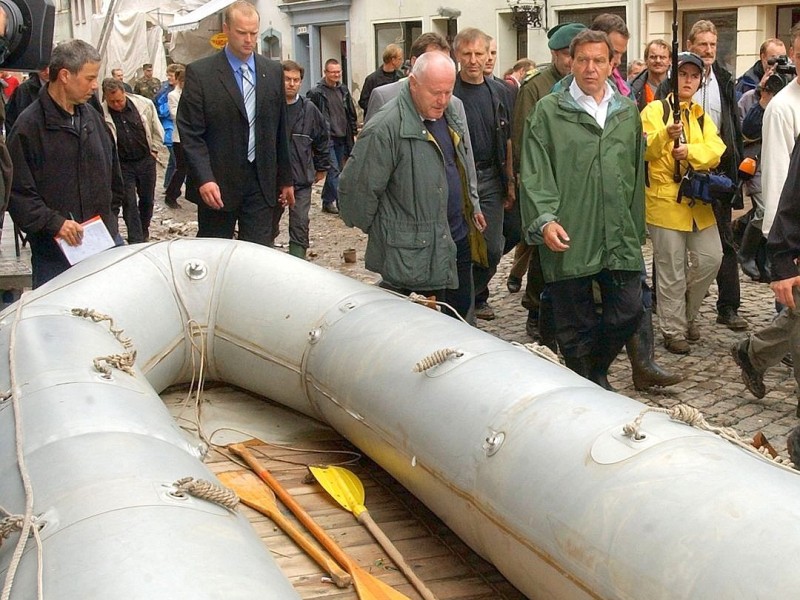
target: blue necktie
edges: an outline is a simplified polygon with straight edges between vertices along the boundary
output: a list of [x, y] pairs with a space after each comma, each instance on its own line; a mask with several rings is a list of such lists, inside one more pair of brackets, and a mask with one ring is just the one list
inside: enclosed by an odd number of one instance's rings
[[248, 161], [253, 162], [255, 158], [255, 128], [256, 106], [255, 83], [249, 66], [246, 63], [241, 65], [243, 97], [249, 124], [248, 153]]

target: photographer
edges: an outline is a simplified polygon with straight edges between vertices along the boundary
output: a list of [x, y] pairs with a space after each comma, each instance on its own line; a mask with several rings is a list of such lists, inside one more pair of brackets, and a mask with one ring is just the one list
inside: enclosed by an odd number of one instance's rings
[[764, 82], [767, 72], [774, 73], [774, 62], [777, 57], [786, 55], [786, 49], [784, 43], [780, 39], [774, 38], [770, 38], [763, 42], [760, 48], [759, 56], [759, 60], [738, 79], [735, 86], [736, 98], [739, 99], [747, 92], [755, 89]]
[[[678, 196], [680, 185], [674, 181], [677, 161], [681, 177], [690, 169], [705, 170], [717, 167], [725, 150], [714, 123], [692, 99], [702, 82], [703, 60], [695, 53], [683, 52], [678, 57], [678, 93], [680, 105], [681, 123], [672, 122], [672, 95], [668, 96], [667, 101], [657, 100], [648, 104], [641, 114], [647, 145], [645, 153], [649, 174], [645, 193], [647, 226], [652, 242], [656, 272], [656, 288], [658, 292], [657, 314], [666, 349], [674, 354], [689, 354], [689, 341], [697, 341], [700, 336], [695, 320], [704, 297], [719, 268], [722, 258], [722, 249], [712, 205], [695, 198]], [[686, 267], [687, 252], [691, 252], [698, 258], [689, 278]]]

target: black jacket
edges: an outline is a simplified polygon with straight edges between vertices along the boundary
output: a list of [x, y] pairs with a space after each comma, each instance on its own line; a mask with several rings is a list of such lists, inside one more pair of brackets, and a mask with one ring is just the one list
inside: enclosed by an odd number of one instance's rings
[[375, 71], [367, 76], [363, 85], [358, 103], [362, 110], [366, 111], [371, 93], [377, 87], [398, 81], [401, 77], [400, 71], [393, 71], [390, 73], [386, 73], [381, 66]]
[[736, 80], [735, 89], [737, 100], [746, 92], [757, 87], [765, 74], [763, 66], [759, 59], [757, 62], [740, 77]]
[[[357, 115], [354, 102], [350, 93], [346, 86], [342, 84], [336, 88], [341, 95], [347, 121], [346, 148], [345, 156], [349, 156], [351, 150], [355, 142], [355, 137], [357, 130]], [[330, 123], [330, 110], [328, 104], [328, 99], [323, 89], [325, 79], [321, 79], [307, 94], [307, 98], [313, 102], [325, 118], [328, 123]]]
[[9, 211], [15, 223], [24, 231], [42, 243], [37, 246], [58, 256], [60, 252], [53, 238], [67, 219], [83, 222], [97, 215], [101, 216], [113, 238], [118, 232], [118, 211], [124, 199], [124, 189], [115, 145], [101, 115], [85, 104], [76, 106], [76, 114], [80, 116], [80, 131], [75, 130], [67, 113], [57, 106], [46, 90], [19, 116], [9, 136], [8, 145], [13, 163], [14, 171]]
[[19, 85], [10, 98], [6, 106], [6, 132], [10, 131], [19, 115], [31, 104], [37, 99], [43, 86], [37, 71], [30, 74], [29, 78]]
[[295, 121], [289, 116], [288, 125], [290, 136], [290, 156], [294, 186], [299, 187], [307, 187], [313, 184], [316, 172], [328, 171], [330, 167], [330, 159], [328, 125], [321, 113], [312, 102], [300, 96], [297, 101], [298, 112]]
[[798, 266], [795, 261], [800, 255], [800, 137], [794, 146], [785, 184], [781, 194], [775, 219], [768, 236], [767, 249], [770, 260], [771, 277], [772, 281], [777, 281], [792, 278], [798, 276]]
[[[498, 164], [504, 191], [508, 182], [506, 170], [507, 152], [507, 144], [511, 134], [511, 111], [508, 87], [501, 81], [487, 77], [485, 81], [489, 89], [492, 99], [494, 114], [494, 122], [495, 146], [498, 152]], [[457, 74], [453, 94], [463, 100], [463, 80]]]
[[[195, 203], [202, 202], [198, 187], [212, 181], [218, 184], [224, 205], [223, 211], [237, 211], [242, 201], [242, 183], [251, 173], [247, 158], [249, 122], [242, 94], [224, 49], [217, 53], [190, 63], [186, 68], [184, 86], [177, 113], [177, 120], [182, 148], [188, 169], [187, 174], [186, 199]], [[259, 187], [269, 207], [277, 204], [278, 188], [292, 185], [283, 79], [283, 73], [279, 63], [255, 54], [256, 81], [255, 156]]]

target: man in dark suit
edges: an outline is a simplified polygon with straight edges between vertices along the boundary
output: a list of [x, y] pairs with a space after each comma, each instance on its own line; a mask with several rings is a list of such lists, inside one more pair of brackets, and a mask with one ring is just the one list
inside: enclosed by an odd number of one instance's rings
[[266, 60], [254, 52], [259, 34], [259, 15], [251, 4], [237, 0], [226, 9], [223, 26], [229, 40], [223, 51], [190, 64], [186, 70], [183, 92], [177, 115], [177, 122], [188, 170], [187, 199], [198, 204], [198, 237], [232, 238], [238, 221], [238, 239], [270, 246], [273, 212], [279, 200], [284, 207], [295, 204], [290, 160], [281, 63]]

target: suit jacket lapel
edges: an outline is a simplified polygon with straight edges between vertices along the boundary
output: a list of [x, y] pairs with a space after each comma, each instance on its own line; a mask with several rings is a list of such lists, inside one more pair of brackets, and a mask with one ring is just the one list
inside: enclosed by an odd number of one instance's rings
[[[248, 119], [243, 97], [230, 64], [224, 51], [219, 52], [220, 61], [217, 67], [220, 81], [222, 85], [238, 108], [246, 122]], [[258, 86], [255, 88], [258, 90]]]

